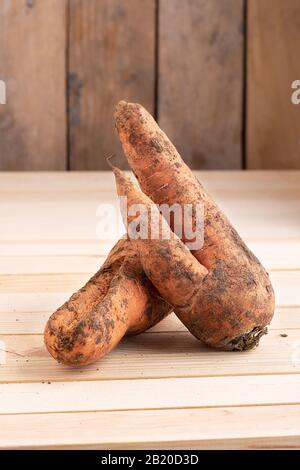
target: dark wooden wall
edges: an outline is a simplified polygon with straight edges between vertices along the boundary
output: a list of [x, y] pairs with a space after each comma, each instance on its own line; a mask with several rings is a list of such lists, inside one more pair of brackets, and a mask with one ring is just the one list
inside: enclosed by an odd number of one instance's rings
[[7, 105], [0, 105], [0, 170], [87, 170], [108, 169], [104, 157], [114, 152], [121, 154], [113, 127], [112, 116], [115, 104], [121, 99], [141, 102], [156, 118], [191, 166], [200, 169], [281, 168], [300, 168], [300, 107], [291, 103], [291, 83], [300, 77], [299, 44], [300, 38], [300, 0], [179, 0], [0, 0], [0, 79], [7, 83]]

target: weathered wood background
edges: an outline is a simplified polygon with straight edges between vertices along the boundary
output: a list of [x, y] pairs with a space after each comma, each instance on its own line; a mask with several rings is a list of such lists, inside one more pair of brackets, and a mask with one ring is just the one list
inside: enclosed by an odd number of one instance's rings
[[[300, 168], [300, 107], [291, 103], [291, 83], [300, 78], [299, 42], [300, 38], [300, 0], [18, 0], [0, 0], [0, 79], [7, 83], [7, 104], [0, 106], [0, 170], [85, 170], [108, 169], [104, 157], [113, 152], [121, 154], [112, 123], [113, 108], [120, 99], [139, 101], [151, 111], [192, 167], [200, 169], [281, 168]], [[120, 165], [125, 161], [119, 156]]]

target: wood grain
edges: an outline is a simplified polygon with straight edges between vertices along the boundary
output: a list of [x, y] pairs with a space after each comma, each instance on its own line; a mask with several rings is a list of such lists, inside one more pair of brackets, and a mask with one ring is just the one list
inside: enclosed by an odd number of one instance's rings
[[[1, 202], [5, 192], [11, 196], [14, 192], [21, 194], [23, 198], [28, 191], [30, 193], [39, 191], [43, 193], [51, 192], [53, 197], [59, 190], [62, 198], [64, 194], [71, 192], [73, 198], [75, 192], [80, 193], [81, 198], [85, 192], [97, 192], [98, 196], [104, 197], [102, 193], [110, 192], [115, 194], [115, 180], [112, 172], [81, 171], [83, 172], [49, 172], [45, 173], [39, 172], [10, 172], [0, 173], [0, 192]], [[297, 190], [300, 195], [300, 171], [272, 171], [254, 170], [245, 172], [243, 171], [219, 171], [194, 171], [195, 175], [208, 191], [212, 192], [217, 191], [235, 191], [236, 194], [242, 195], [244, 191], [252, 191], [252, 192], [269, 190], [274, 191], [284, 191], [288, 192]]]
[[[36, 246], [26, 245], [14, 245], [15, 256], [11, 256], [9, 252], [4, 253], [5, 244], [0, 244], [0, 256], [2, 256], [0, 267], [0, 275], [23, 274], [49, 274], [86, 273], [90, 274], [98, 270], [103, 263], [108, 253], [108, 246], [104, 244], [98, 243], [98, 245], [84, 244], [75, 247], [72, 254], [72, 244], [68, 245], [54, 244]], [[252, 242], [248, 243], [249, 247], [260, 260], [267, 270], [297, 270], [300, 264], [300, 242], [293, 241], [288, 244], [281, 242], [267, 242]], [[82, 254], [79, 250], [75, 255], [76, 249], [82, 248]], [[44, 251], [47, 255], [42, 255], [39, 249]], [[58, 253], [65, 248], [65, 254]], [[89, 252], [89, 248], [93, 248], [95, 252]], [[32, 252], [30, 253], [31, 248], [37, 248]]]
[[[198, 377], [287, 374], [300, 374], [300, 353], [299, 349], [300, 331], [296, 329], [280, 330], [273, 330], [262, 340], [259, 348], [246, 352], [236, 352], [232, 353], [210, 349], [204, 346], [188, 332], [178, 333], [170, 333], [166, 332], [146, 334], [126, 338], [108, 355], [96, 363], [80, 368], [67, 367], [57, 363], [46, 350], [43, 341], [43, 337], [39, 335], [0, 335], [1, 353], [0, 383], [56, 381], [111, 380], [124, 380], [154, 378]], [[280, 336], [286, 333], [286, 337]]]
[[242, 233], [249, 245], [269, 269], [276, 293], [276, 312], [268, 334], [257, 349], [244, 353], [229, 353], [206, 348], [190, 334], [173, 314], [144, 334], [126, 338], [104, 359], [87, 367], [74, 369], [55, 362], [45, 349], [42, 332], [49, 315], [71, 295], [90, 275], [102, 261], [113, 241], [101, 242], [94, 238], [96, 208], [99, 202], [115, 202], [112, 176], [106, 173], [0, 174], [0, 350], [0, 448], [107, 449], [155, 449], [160, 448], [229, 449], [300, 448], [299, 428], [300, 364], [300, 277], [299, 172], [202, 172], [197, 174]]
[[248, 68], [247, 81], [248, 85], [247, 94], [247, 168], [256, 169], [293, 169], [300, 168], [300, 106], [291, 103], [292, 90], [291, 86], [293, 81], [299, 79], [300, 73], [299, 51], [296, 45], [299, 41], [300, 15], [300, 4], [298, 0], [263, 0], [250, 0], [248, 4]]
[[66, 0], [37, 0], [30, 2], [23, 0], [0, 0], [0, 6], [1, 26], [0, 31], [0, 78], [6, 82], [7, 92], [7, 104], [0, 107], [0, 170], [62, 170], [66, 168], [66, 101], [65, 94], [66, 4]]
[[[113, 240], [107, 243], [100, 243], [96, 241], [87, 240], [81, 241], [68, 240], [65, 242], [52, 243], [51, 240], [47, 242], [38, 241], [33, 239], [27, 243], [10, 243], [9, 241], [0, 243], [0, 256], [2, 256], [2, 263], [0, 267], [0, 273], [13, 274], [19, 272], [46, 272], [54, 272], [56, 260], [59, 265], [64, 265], [63, 272], [72, 272], [72, 263], [75, 257], [81, 258], [87, 257], [91, 258], [84, 266], [82, 272], [90, 272], [89, 266], [96, 265], [95, 256], [99, 262], [106, 256], [114, 244]], [[300, 253], [300, 242], [295, 239], [274, 241], [266, 239], [253, 241], [247, 239], [247, 244], [254, 253], [268, 270], [285, 270], [298, 269], [299, 263], [298, 253]], [[31, 257], [36, 257], [33, 263], [24, 270], [24, 263], [22, 258]], [[48, 264], [49, 270], [41, 264], [44, 257], [53, 258]], [[69, 269], [66, 257], [71, 257], [72, 260]], [[60, 262], [54, 258], [60, 255]], [[83, 261], [78, 259], [78, 264]]]
[[162, 0], [160, 4], [159, 16], [160, 20], [159, 37], [159, 123], [177, 147], [184, 159], [192, 168], [199, 169], [209, 168], [220, 169], [234, 169], [242, 167], [241, 143], [242, 115], [243, 49], [243, 0], [229, 0], [225, 1], [213, 0]]
[[[47, 296], [53, 294], [64, 293], [66, 299], [69, 294], [76, 291], [86, 283], [93, 273], [82, 272], [84, 273], [64, 273], [40, 274], [42, 273], [0, 275], [0, 300], [2, 305], [0, 305], [0, 311], [5, 310], [5, 305], [10, 304], [12, 308], [17, 308], [20, 296], [28, 294], [28, 304], [33, 306], [37, 300], [36, 294], [45, 295], [44, 301], [46, 309], [48, 309], [46, 302]], [[293, 271], [270, 271], [270, 278], [275, 290], [276, 298], [276, 304], [279, 306], [300, 306], [300, 293], [299, 289], [300, 279], [300, 269]]]
[[[70, 4], [69, 65], [69, 124], [70, 146], [70, 169], [82, 170], [108, 169], [105, 157], [113, 153], [121, 154], [112, 119], [114, 108], [118, 101], [122, 99], [141, 102], [152, 113], [154, 109], [155, 45], [155, 0], [129, 0], [125, 1], [115, 0], [72, 0]], [[125, 163], [124, 158], [120, 158], [119, 166], [124, 167]]]
[[[96, 192], [88, 197], [84, 194], [77, 193], [74, 197], [67, 193], [60, 194], [55, 193], [46, 195], [42, 202], [41, 193], [35, 192], [24, 197], [21, 193], [3, 202], [0, 207], [0, 217], [5, 223], [1, 225], [0, 242], [8, 244], [17, 243], [83, 243], [103, 243], [111, 245], [124, 234], [124, 226], [118, 223], [121, 219], [117, 197], [115, 193], [101, 195]], [[214, 191], [212, 195], [217, 203], [229, 218], [242, 237], [248, 242], [267, 242], [298, 241], [300, 233], [299, 216], [300, 204], [299, 191], [260, 191], [256, 190], [240, 193], [234, 189], [226, 191]], [[100, 239], [97, 239], [97, 227], [101, 220], [96, 211], [102, 201], [111, 204], [116, 209], [109, 214], [112, 231]], [[34, 223], [28, 224], [29, 219]]]
[[[58, 307], [59, 303], [51, 296], [44, 297], [45, 301], [41, 306], [44, 310], [35, 309], [33, 304], [28, 306], [33, 308], [29, 311], [25, 310], [26, 306], [23, 304], [20, 310], [15, 309], [12, 311], [7, 308], [5, 312], [0, 309], [0, 330], [2, 335], [20, 335], [43, 334], [46, 322], [55, 309]], [[277, 307], [270, 328], [272, 330], [300, 329], [300, 306], [296, 307]], [[148, 330], [146, 333], [161, 332], [187, 332], [186, 328], [174, 314], [171, 314], [154, 327]], [[52, 305], [52, 311], [50, 309]]]
[[287, 405], [286, 406], [232, 407], [197, 409], [127, 411], [119, 412], [102, 412], [37, 414], [0, 416], [0, 448], [65, 448], [122, 449], [168, 449], [173, 448], [190, 449], [234, 449], [299, 448], [300, 405]]
[[300, 404], [300, 374], [295, 375], [248, 376], [240, 377], [217, 377], [172, 379], [95, 381], [12, 384], [0, 384], [0, 415], [16, 413], [45, 413], [87, 411], [105, 411], [158, 409], [230, 406], [289, 404]]
[[91, 274], [97, 271], [106, 259], [106, 256], [93, 255], [87, 256], [74, 256], [70, 255], [64, 256], [28, 256], [18, 256], [12, 257], [8, 256], [1, 258], [0, 271], [0, 276], [6, 274], [10, 275], [15, 274], [41, 274], [46, 273], [50, 274], [75, 273], [84, 273]]

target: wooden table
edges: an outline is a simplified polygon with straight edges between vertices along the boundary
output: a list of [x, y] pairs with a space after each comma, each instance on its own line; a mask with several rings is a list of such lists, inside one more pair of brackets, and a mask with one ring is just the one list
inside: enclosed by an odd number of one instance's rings
[[132, 448], [300, 448], [300, 172], [202, 172], [198, 175], [231, 219], [251, 248], [269, 270], [276, 292], [276, 314], [268, 336], [263, 339], [258, 349], [245, 353], [227, 353], [207, 349], [188, 333], [175, 316], [171, 316], [153, 329], [139, 336], [126, 339], [102, 361], [83, 369], [72, 369], [56, 363], [48, 354], [43, 344], [42, 332], [48, 316], [99, 267], [113, 241], [102, 242], [96, 239], [96, 209], [100, 202], [117, 202], [111, 173], [62, 173], [4, 173], [0, 175], [0, 330], [1, 334], [0, 369], [0, 448], [95, 448], [99, 449]]

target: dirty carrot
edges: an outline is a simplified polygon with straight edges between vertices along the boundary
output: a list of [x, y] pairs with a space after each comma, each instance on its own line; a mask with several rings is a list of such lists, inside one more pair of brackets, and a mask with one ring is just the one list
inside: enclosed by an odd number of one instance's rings
[[51, 355], [58, 361], [64, 364], [75, 366], [79, 366], [91, 363], [101, 358], [117, 345], [124, 335], [140, 333], [154, 325], [170, 312], [170, 307], [159, 295], [144, 273], [138, 257], [131, 248], [131, 241], [122, 238], [112, 250], [102, 267], [89, 281], [49, 318], [45, 330], [44, 337], [46, 346]]
[[[201, 249], [193, 250], [193, 255], [200, 265], [208, 270], [207, 274], [198, 285], [190, 303], [185, 309], [175, 309], [175, 312], [189, 330], [198, 338], [210, 346], [230, 350], [247, 350], [256, 346], [261, 336], [266, 333], [274, 312], [274, 292], [267, 273], [259, 261], [246, 245], [225, 215], [198, 181], [182, 159], [174, 146], [149, 113], [139, 104], [122, 101], [117, 106], [115, 113], [115, 123], [124, 152], [131, 167], [138, 180], [143, 192], [158, 204], [189, 204], [195, 207], [200, 201], [204, 206], [204, 243]], [[161, 293], [163, 280], [156, 279], [156, 274], [146, 269], [147, 259], [141, 256], [141, 262], [149, 278]], [[184, 235], [182, 239], [186, 242]]]

